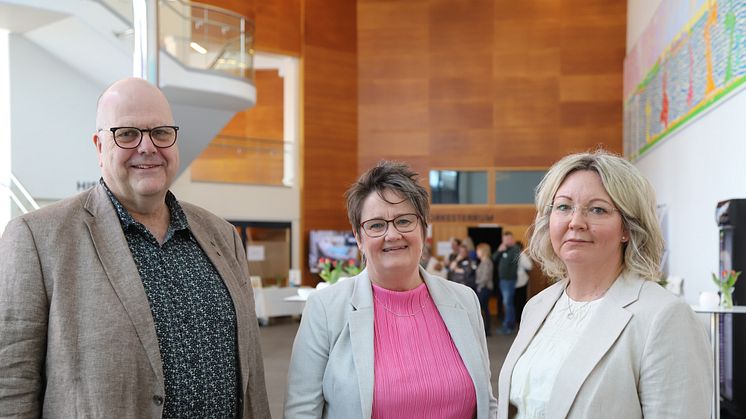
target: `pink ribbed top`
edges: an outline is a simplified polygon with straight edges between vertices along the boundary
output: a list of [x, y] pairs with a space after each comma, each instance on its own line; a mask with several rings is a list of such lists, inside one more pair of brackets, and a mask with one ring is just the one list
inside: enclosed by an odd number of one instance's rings
[[473, 382], [424, 283], [414, 289], [403, 292], [392, 291], [373, 285], [374, 305], [374, 388], [372, 418], [456, 418], [463, 419], [476, 417], [476, 396]]

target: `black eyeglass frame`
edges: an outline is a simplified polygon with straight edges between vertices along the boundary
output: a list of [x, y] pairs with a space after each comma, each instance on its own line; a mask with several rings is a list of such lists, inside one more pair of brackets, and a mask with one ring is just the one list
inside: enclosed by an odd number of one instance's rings
[[[406, 213], [398, 216], [392, 219], [388, 220], [380, 218], [374, 218], [364, 221], [360, 223], [360, 227], [365, 234], [370, 238], [376, 238], [384, 236], [387, 232], [390, 224], [394, 226], [394, 229], [400, 233], [408, 233], [416, 230], [421, 220], [419, 215], [415, 213]], [[364, 224], [374, 220], [383, 221], [386, 225], [382, 233], [377, 235], [372, 235], [365, 229]], [[405, 216], [414, 216], [416, 221], [417, 222], [413, 223], [414, 227], [410, 230], [405, 231], [401, 231], [397, 226], [395, 222], [398, 219]]]
[[[144, 129], [136, 127], [126, 126], [112, 127], [108, 129], [112, 133], [112, 137], [114, 141], [117, 146], [123, 149], [134, 149], [139, 147], [142, 141], [144, 136], [144, 132], [147, 132], [149, 137], [151, 141], [155, 147], [163, 149], [172, 147], [175, 144], [178, 137], [178, 133], [179, 127], [177, 126], [163, 125], [164, 126], [159, 126], [148, 129]], [[127, 147], [123, 146], [117, 141], [115, 133], [120, 129], [134, 129], [140, 132], [140, 137], [136, 144], [131, 147]], [[175, 135], [172, 143], [166, 146], [159, 146], [153, 139], [151, 133], [154, 130], [160, 129], [161, 128], [170, 128], [174, 130]]]

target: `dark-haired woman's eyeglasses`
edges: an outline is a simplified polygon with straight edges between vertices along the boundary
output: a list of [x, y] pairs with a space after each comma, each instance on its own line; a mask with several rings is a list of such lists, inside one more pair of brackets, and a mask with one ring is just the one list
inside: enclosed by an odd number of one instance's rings
[[408, 214], [403, 214], [389, 220], [381, 219], [372, 219], [362, 222], [361, 226], [366, 235], [371, 238], [383, 236], [387, 231], [389, 223], [392, 223], [396, 230], [401, 233], [407, 233], [413, 231], [417, 226], [419, 218], [417, 214], [412, 213]]

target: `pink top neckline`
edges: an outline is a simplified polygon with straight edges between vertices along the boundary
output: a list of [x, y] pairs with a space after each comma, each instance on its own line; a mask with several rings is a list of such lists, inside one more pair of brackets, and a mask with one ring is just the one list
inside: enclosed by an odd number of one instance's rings
[[472, 380], [425, 283], [411, 290], [403, 291], [392, 291], [373, 284], [374, 310], [374, 386], [372, 418], [412, 419], [425, 418], [471, 419], [476, 415], [476, 391]]

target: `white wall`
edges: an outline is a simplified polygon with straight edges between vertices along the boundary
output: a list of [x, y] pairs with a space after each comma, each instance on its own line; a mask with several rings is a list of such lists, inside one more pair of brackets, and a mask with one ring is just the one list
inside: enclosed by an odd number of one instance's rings
[[[656, 190], [659, 204], [664, 204], [668, 207], [669, 261], [669, 274], [685, 278], [685, 297], [691, 303], [696, 303], [700, 291], [716, 291], [709, 274], [718, 270], [718, 230], [714, 215], [716, 203], [721, 200], [746, 197], [746, 91], [741, 91], [683, 128], [669, 136], [635, 163], [653, 184]], [[659, 5], [660, 0], [628, 0], [628, 11], [627, 50], [631, 49]]]
[[100, 177], [96, 154], [92, 139], [95, 128], [96, 101], [103, 87], [83, 76], [19, 34], [10, 34], [10, 80], [12, 171], [35, 198], [44, 199], [60, 199], [78, 192], [77, 181], [94, 182]]
[[0, 28], [0, 235], [1, 235], [7, 222], [10, 218], [11, 210], [11, 203], [9, 191], [10, 185], [10, 158], [11, 154], [10, 133], [10, 96], [9, 55], [9, 33], [7, 30]]

